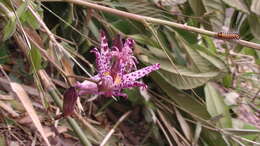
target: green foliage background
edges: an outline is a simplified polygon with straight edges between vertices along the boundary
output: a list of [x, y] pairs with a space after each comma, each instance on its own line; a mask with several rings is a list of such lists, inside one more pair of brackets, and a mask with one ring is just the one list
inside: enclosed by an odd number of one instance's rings
[[[161, 63], [161, 69], [142, 80], [149, 85], [148, 94], [136, 89], [124, 91], [129, 95], [129, 100], [99, 99], [102, 101], [88, 101], [89, 97], [81, 99], [84, 111], [91, 114], [90, 118], [96, 119], [102, 114], [106, 115], [108, 111], [114, 110], [119, 119], [122, 114], [128, 111], [133, 111], [138, 107], [142, 108], [139, 112], [143, 115], [141, 121], [148, 125], [144, 136], [136, 135], [132, 137], [142, 137], [137, 143], [127, 142], [136, 145], [199, 145], [217, 146], [234, 145], [256, 145], [260, 143], [259, 94], [259, 77], [260, 50], [239, 45], [234, 41], [223, 40], [162, 24], [133, 20], [128, 18], [81, 5], [77, 5], [72, 1], [55, 2], [51, 0], [37, 1], [20, 1], [0, 0], [0, 62], [4, 67], [9, 67], [8, 76], [13, 80], [23, 84], [27, 84], [38, 89], [45, 96], [31, 99], [39, 102], [46, 110], [51, 106], [56, 106], [54, 100], [49, 96], [47, 88], [43, 89], [37, 74], [39, 70], [46, 70], [50, 77], [63, 82], [63, 86], [57, 85], [57, 93], [62, 93], [69, 84], [62, 71], [88, 77], [95, 72], [93, 57], [90, 53], [90, 49], [99, 45], [99, 31], [104, 29], [112, 45], [112, 40], [119, 34], [125, 38], [133, 38], [136, 42], [134, 53], [140, 62], [138, 68], [155, 63]], [[133, 0], [129, 1], [123, 0], [100, 0], [98, 1], [86, 1], [91, 3], [101, 5], [135, 14], [173, 22], [215, 32], [238, 32], [241, 39], [251, 42], [260, 43], [260, 0], [254, 0]], [[106, 130], [100, 125], [93, 124], [96, 130], [94, 133], [103, 133], [96, 136], [92, 133], [77, 120], [89, 141], [88, 145], [100, 144], [114, 123], [113, 120], [105, 124]], [[28, 47], [30, 51], [22, 55], [17, 42], [17, 36], [21, 36]], [[117, 145], [124, 143], [115, 134], [108, 141], [108, 145]], [[51, 34], [47, 32], [40, 22], [29, 9], [29, 5], [38, 16], [39, 15], [43, 23], [51, 30]], [[56, 117], [53, 113], [49, 115], [39, 114], [45, 118]], [[124, 108], [120, 112], [115, 108], [118, 104]], [[97, 110], [89, 109], [90, 104], [94, 104]], [[249, 112], [244, 116], [244, 105]], [[131, 119], [127, 119], [128, 122], [139, 125]], [[9, 115], [4, 115], [2, 119], [10, 119]], [[51, 37], [53, 37], [61, 47], [57, 46]], [[76, 135], [81, 141], [85, 145], [81, 137]], [[66, 125], [65, 120], [59, 125]], [[21, 104], [17, 100], [15, 104]], [[20, 112], [20, 109], [13, 108]], [[28, 131], [32, 133], [36, 131]]]

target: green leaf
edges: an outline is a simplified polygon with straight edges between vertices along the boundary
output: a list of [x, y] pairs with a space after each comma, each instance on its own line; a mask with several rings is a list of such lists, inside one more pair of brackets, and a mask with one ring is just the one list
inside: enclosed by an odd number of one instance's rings
[[8, 61], [9, 57], [7, 56], [9, 56], [9, 52], [8, 48], [7, 43], [0, 43], [0, 64], [3, 64]]
[[[130, 23], [130, 21], [120, 20], [119, 20], [113, 23], [113, 26], [122, 32], [126, 34], [129, 34], [133, 31], [135, 30], [136, 31], [135, 29], [137, 29], [139, 28]], [[130, 29], [125, 29], [127, 28], [132, 28]]]
[[[207, 57], [205, 53], [196, 51], [198, 50], [196, 49], [199, 48], [199, 45], [191, 45], [184, 40], [180, 37], [178, 37], [178, 41], [181, 45], [183, 49], [184, 51], [185, 49], [185, 55], [186, 53], [190, 66], [189, 64], [188, 68], [195, 72], [209, 72], [213, 70], [213, 71], [218, 69], [208, 61], [205, 57]], [[203, 55], [205, 56], [202, 56]]]
[[16, 19], [14, 14], [13, 16], [8, 19], [7, 23], [4, 28], [3, 31], [3, 35], [4, 33], [3, 37], [3, 41], [5, 41], [11, 37], [15, 31], [16, 29]]
[[[146, 30], [143, 24], [139, 22], [135, 21], [133, 21], [126, 19], [118, 19], [117, 21], [111, 22], [115, 28], [123, 32], [123, 33], [131, 35], [132, 34], [143, 34], [147, 31]], [[132, 29], [127, 29], [130, 28]]]
[[189, 89], [198, 87], [204, 84], [210, 80], [218, 76], [220, 72], [216, 71], [213, 71], [202, 73], [195, 72], [191, 71], [184, 67], [174, 65], [174, 67], [168, 59], [161, 59], [163, 58], [157, 59], [153, 57], [148, 57], [143, 55], [138, 58], [144, 62], [151, 64], [158, 63], [160, 63], [161, 67], [160, 73], [168, 82], [172, 83], [173, 86], [179, 89]]
[[31, 13], [32, 12], [26, 11], [25, 14], [24, 12], [20, 18], [22, 23], [26, 23], [25, 22], [34, 29], [36, 29], [40, 28], [40, 25], [36, 19]]
[[[23, 11], [25, 12], [21, 13], [20, 19], [22, 23], [26, 23], [31, 27], [34, 29], [39, 29], [40, 27], [40, 25], [37, 20], [34, 16], [30, 11]], [[33, 8], [38, 11], [36, 11], [39, 16], [42, 16], [43, 15], [42, 11], [43, 12], [41, 8], [39, 8], [41, 7], [34, 4], [33, 7]], [[25, 2], [24, 4], [26, 4]]]
[[4, 134], [0, 134], [0, 146], [6, 146], [7, 143], [6, 142], [5, 135]]
[[214, 43], [212, 38], [207, 36], [203, 36], [204, 41], [205, 39], [206, 45], [207, 46], [202, 46], [208, 49], [207, 50], [212, 53], [216, 54], [217, 50], [217, 49]]
[[189, 32], [189, 31], [181, 29], [176, 28], [174, 29], [177, 33], [178, 31], [178, 34], [182, 36], [188, 43], [193, 44], [197, 43], [198, 42], [197, 35], [197, 34]]
[[232, 87], [232, 82], [233, 80], [231, 72], [230, 74], [227, 74], [223, 79], [223, 85], [228, 88]]
[[229, 111], [228, 107], [225, 105], [224, 100], [224, 99], [217, 90], [215, 85], [213, 83], [209, 82], [210, 83], [207, 83], [204, 89], [206, 98], [206, 103], [207, 109], [211, 116], [214, 117], [221, 115], [223, 115], [223, 118], [220, 119], [218, 123], [220, 127], [225, 128], [230, 128], [232, 125], [231, 117]]
[[205, 11], [204, 6], [203, 8], [203, 4], [201, 0], [188, 0], [188, 1], [190, 5], [190, 6], [195, 14], [196, 16], [200, 16], [204, 15]]
[[[207, 63], [209, 68], [208, 69], [209, 71], [213, 71], [217, 70], [223, 72], [227, 72], [227, 66], [223, 60], [218, 56], [210, 50], [209, 49], [204, 47], [200, 45], [194, 44], [196, 45], [192, 45], [191, 48], [192, 48], [196, 51], [199, 56], [199, 57], [203, 58], [203, 60], [199, 58], [198, 59], [202, 60], [200, 61], [205, 61], [205, 59], [208, 60], [204, 63]], [[196, 61], [195, 59], [194, 61]]]
[[91, 19], [88, 23], [88, 26], [90, 30], [96, 39], [97, 40], [101, 39], [100, 38], [100, 35], [99, 37], [100, 32], [97, 27]]
[[[169, 43], [169, 46], [172, 48], [168, 50], [172, 50], [172, 54], [174, 54], [174, 59], [175, 59], [177, 64], [184, 65], [186, 64], [186, 60], [185, 59], [182, 55], [182, 52], [179, 50], [181, 49], [177, 42], [177, 41], [174, 34], [175, 34], [175, 32], [167, 31], [168, 30], [164, 31], [164, 33]], [[164, 52], [164, 56], [166, 56], [165, 54]], [[170, 53], [171, 52], [167, 53], [170, 54]], [[158, 54], [155, 55], [158, 56]]]
[[[145, 44], [156, 48], [160, 48], [158, 44], [159, 43], [154, 42], [156, 41], [154, 40], [151, 38], [150, 38], [146, 35], [129, 35], [130, 38], [134, 39], [134, 40], [143, 44]], [[163, 52], [161, 54], [164, 52], [160, 51]]]
[[182, 91], [175, 88], [172, 84], [172, 83], [167, 81], [163, 75], [158, 72], [155, 72], [151, 74], [151, 76], [154, 80], [170, 98], [171, 99], [173, 100], [184, 109], [185, 109], [185, 111], [196, 115], [204, 119], [209, 119], [210, 117], [210, 116], [207, 111], [205, 105], [202, 105], [195, 100], [195, 98], [189, 95]]
[[34, 47], [32, 47], [31, 51], [30, 49], [30, 54], [32, 61], [33, 65], [32, 63], [33, 67], [31, 68], [36, 70], [36, 71], [42, 68], [41, 64], [42, 62], [42, 57], [40, 52], [38, 48]]
[[143, 104], [144, 102], [142, 96], [139, 91], [138, 89], [132, 89], [130, 90], [126, 89], [125, 92], [128, 96], [129, 102], [130, 100], [133, 105], [138, 104]]
[[[170, 83], [171, 81], [175, 87], [179, 89], [189, 89], [196, 88], [203, 85], [211, 79], [212, 79], [218, 76], [219, 74], [219, 72], [214, 72], [200, 73], [192, 72], [188, 70], [184, 69], [178, 69], [178, 71], [177, 71], [173, 69], [169, 72], [170, 71], [160, 71]], [[161, 69], [165, 69], [167, 68], [163, 65], [162, 65]], [[172, 68], [171, 66], [169, 69]]]
[[253, 57], [257, 57], [257, 50], [250, 48], [244, 47], [240, 52], [240, 53], [253, 56]]
[[259, 30], [260, 22], [260, 18], [255, 15], [256, 14], [252, 14], [248, 16], [248, 21], [250, 25], [250, 28], [251, 32], [256, 39], [260, 40], [260, 28]]
[[223, 2], [220, 0], [202, 0], [202, 1], [207, 13], [212, 15], [210, 15], [210, 20], [213, 30], [214, 31], [218, 32], [218, 31], [222, 30], [222, 29], [224, 22], [224, 14], [225, 8]]
[[145, 0], [132, 0], [130, 1], [109, 2], [105, 2], [106, 5], [110, 5], [112, 7], [118, 7], [127, 9], [127, 11], [128, 11], [135, 14], [140, 14], [140, 15], [152, 17], [157, 18], [167, 18], [163, 12], [164, 12], [163, 10], [155, 6], [150, 2], [148, 2]]
[[[151, 74], [151, 76], [153, 79], [158, 85], [158, 86], [162, 87], [161, 89], [168, 95], [170, 99], [175, 101], [182, 109], [183, 110], [193, 115], [193, 114], [205, 120], [209, 120], [210, 118], [210, 116], [206, 109], [205, 105], [202, 105], [196, 101], [194, 97], [189, 95], [182, 91], [177, 89], [172, 86], [172, 84], [165, 80], [165, 79], [160, 73], [156, 72], [155, 72]], [[203, 128], [202, 133], [201, 133], [204, 140], [211, 146], [220, 146], [225, 145], [225, 143], [223, 139], [219, 133], [214, 131], [211, 131], [205, 128]], [[203, 123], [204, 123], [204, 121], [200, 121]]]
[[29, 3], [29, 1], [25, 1], [27, 2], [22, 3], [18, 9], [16, 11], [17, 16], [19, 17], [23, 15], [25, 12], [26, 14], [27, 7]]
[[228, 146], [228, 145], [223, 138], [223, 135], [220, 134], [220, 132], [212, 131], [206, 128], [203, 128], [201, 135], [201, 139], [206, 142], [206, 146]]
[[250, 8], [252, 12], [253, 12], [258, 15], [260, 15], [260, 1], [258, 0], [253, 0]]
[[248, 8], [246, 4], [245, 5], [244, 1], [240, 0], [223, 0], [226, 4], [239, 10], [247, 14], [249, 14], [250, 13]]

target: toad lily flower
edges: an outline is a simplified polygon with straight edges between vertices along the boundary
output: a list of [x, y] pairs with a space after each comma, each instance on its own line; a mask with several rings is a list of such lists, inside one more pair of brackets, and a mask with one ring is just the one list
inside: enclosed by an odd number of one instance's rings
[[[146, 85], [136, 80], [141, 78], [153, 71], [158, 70], [160, 66], [159, 64], [155, 64], [144, 68], [137, 71], [136, 67], [137, 59], [133, 55], [132, 49], [134, 45], [134, 40], [130, 39], [126, 39], [125, 43], [122, 45], [114, 45], [111, 50], [108, 45], [106, 37], [102, 31], [101, 33], [101, 40], [100, 51], [96, 48], [93, 49], [92, 52], [95, 53], [96, 59], [96, 63], [98, 74], [91, 78], [92, 79], [97, 81], [99, 83], [94, 83], [87, 80], [81, 83], [78, 82], [75, 87], [79, 90], [79, 95], [89, 94], [93, 94], [104, 95], [108, 97], [115, 96], [120, 96], [127, 97], [126, 93], [121, 93], [121, 90], [125, 88], [140, 87], [147, 88]], [[117, 40], [118, 44], [122, 43], [122, 40]], [[132, 72], [132, 70], [136, 70], [136, 71]]]
[[153, 71], [158, 70], [160, 66], [159, 64], [155, 64], [150, 66], [149, 66], [139, 70], [126, 74], [120, 75], [122, 74], [116, 74], [116, 76], [112, 76], [113, 72], [105, 72], [105, 75], [100, 76], [100, 75], [95, 76], [92, 78], [100, 82], [96, 84], [97, 83], [91, 82], [87, 80], [81, 83], [78, 82], [75, 87], [79, 89], [79, 91], [78, 95], [93, 94], [104, 95], [108, 97], [113, 96], [120, 96], [127, 97], [126, 93], [121, 93], [121, 90], [125, 88], [138, 87], [148, 88], [146, 87], [148, 86], [141, 82], [137, 81], [136, 80], [141, 78]]
[[[77, 82], [75, 86], [66, 91], [64, 95], [64, 107], [69, 109], [62, 109], [68, 112], [63, 115], [69, 115], [74, 111], [66, 104], [76, 103], [72, 101], [76, 100], [78, 95], [95, 94], [99, 95], [103, 95], [107, 97], [116, 96], [120, 96], [127, 97], [127, 95], [121, 92], [122, 89], [127, 88], [138, 87], [147, 88], [147, 85], [141, 82], [137, 81], [139, 79], [150, 73], [159, 69], [161, 64], [154, 64], [144, 68], [137, 70], [136, 63], [138, 63], [136, 58], [133, 55], [132, 49], [134, 45], [134, 40], [130, 39], [126, 39], [124, 43], [121, 42], [123, 41], [119, 38], [115, 41], [114, 46], [110, 49], [104, 32], [101, 32], [100, 37], [101, 35], [101, 42], [100, 49], [94, 48], [91, 52], [95, 53], [96, 59], [97, 75], [90, 78], [97, 83], [86, 80], [81, 83]], [[74, 100], [69, 102], [66, 98], [72, 100]], [[66, 97], [71, 95], [76, 97]], [[71, 91], [73, 94], [67, 93]]]

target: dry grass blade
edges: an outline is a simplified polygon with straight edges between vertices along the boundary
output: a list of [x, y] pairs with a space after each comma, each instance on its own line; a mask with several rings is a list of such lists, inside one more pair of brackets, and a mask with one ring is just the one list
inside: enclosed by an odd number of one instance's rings
[[[35, 96], [39, 96], [39, 95], [38, 91], [34, 88], [26, 85], [22, 85], [23, 89], [29, 94]], [[8, 85], [9, 85], [9, 81], [3, 77], [0, 77], [0, 84], [5, 86]], [[4, 99], [2, 97], [4, 96], [2, 95], [1, 94], [1, 99]]]
[[[4, 109], [6, 111], [12, 115], [12, 117], [17, 117], [20, 115], [15, 111], [14, 111], [12, 107], [6, 104], [0, 100], [0, 108]], [[0, 96], [2, 99], [1, 95]]]
[[[173, 146], [172, 142], [170, 138], [165, 129], [160, 121], [161, 120], [158, 120], [156, 121], [158, 125], [162, 131], [165, 136], [165, 137], [167, 140], [169, 145], [172, 146]], [[178, 141], [176, 142], [176, 138], [175, 140], [176, 144]], [[176, 135], [176, 137], [177, 137], [177, 136]], [[174, 136], [174, 138], [175, 138], [175, 137]]]
[[88, 120], [84, 120], [86, 119], [84, 118], [79, 114], [75, 112], [74, 113], [74, 114], [78, 120], [80, 120], [85, 127], [89, 129], [90, 133], [97, 139], [101, 139], [103, 137], [101, 133], [100, 134], [100, 130], [99, 132], [94, 126], [92, 126]]
[[100, 146], [104, 146], [111, 136], [115, 131], [115, 130], [119, 125], [131, 112], [130, 110], [129, 112], [125, 113], [117, 122], [109, 132], [103, 140], [100, 145]]
[[190, 144], [180, 132], [178, 132], [178, 131], [175, 127], [174, 128], [171, 124], [163, 114], [160, 110], [157, 110], [159, 116], [162, 122], [168, 131], [170, 135], [175, 141], [178, 146], [185, 145], [190, 145]]
[[175, 108], [176, 115], [177, 119], [178, 120], [182, 130], [184, 134], [189, 141], [192, 141], [192, 137], [193, 137], [192, 131], [190, 127], [186, 121], [177, 108]]
[[202, 129], [202, 126], [200, 122], [197, 122], [194, 136], [192, 143], [192, 146], [197, 146], [198, 141], [200, 137]]
[[37, 129], [40, 133], [47, 145], [50, 146], [50, 144], [43, 130], [43, 128], [41, 124], [38, 116], [37, 115], [36, 111], [35, 111], [29, 98], [29, 97], [25, 91], [22, 87], [22, 86], [17, 83], [13, 82], [11, 82], [10, 85], [12, 89], [19, 99], [28, 113], [34, 124]]

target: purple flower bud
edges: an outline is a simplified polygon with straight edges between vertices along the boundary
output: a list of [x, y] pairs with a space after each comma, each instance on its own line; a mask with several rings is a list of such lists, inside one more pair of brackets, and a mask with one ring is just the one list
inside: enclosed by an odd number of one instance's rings
[[63, 100], [63, 116], [66, 117], [72, 115], [70, 114], [74, 114], [73, 113], [75, 106], [78, 95], [75, 87], [71, 87], [69, 88], [65, 91], [65, 92], [63, 96], [64, 97]]

